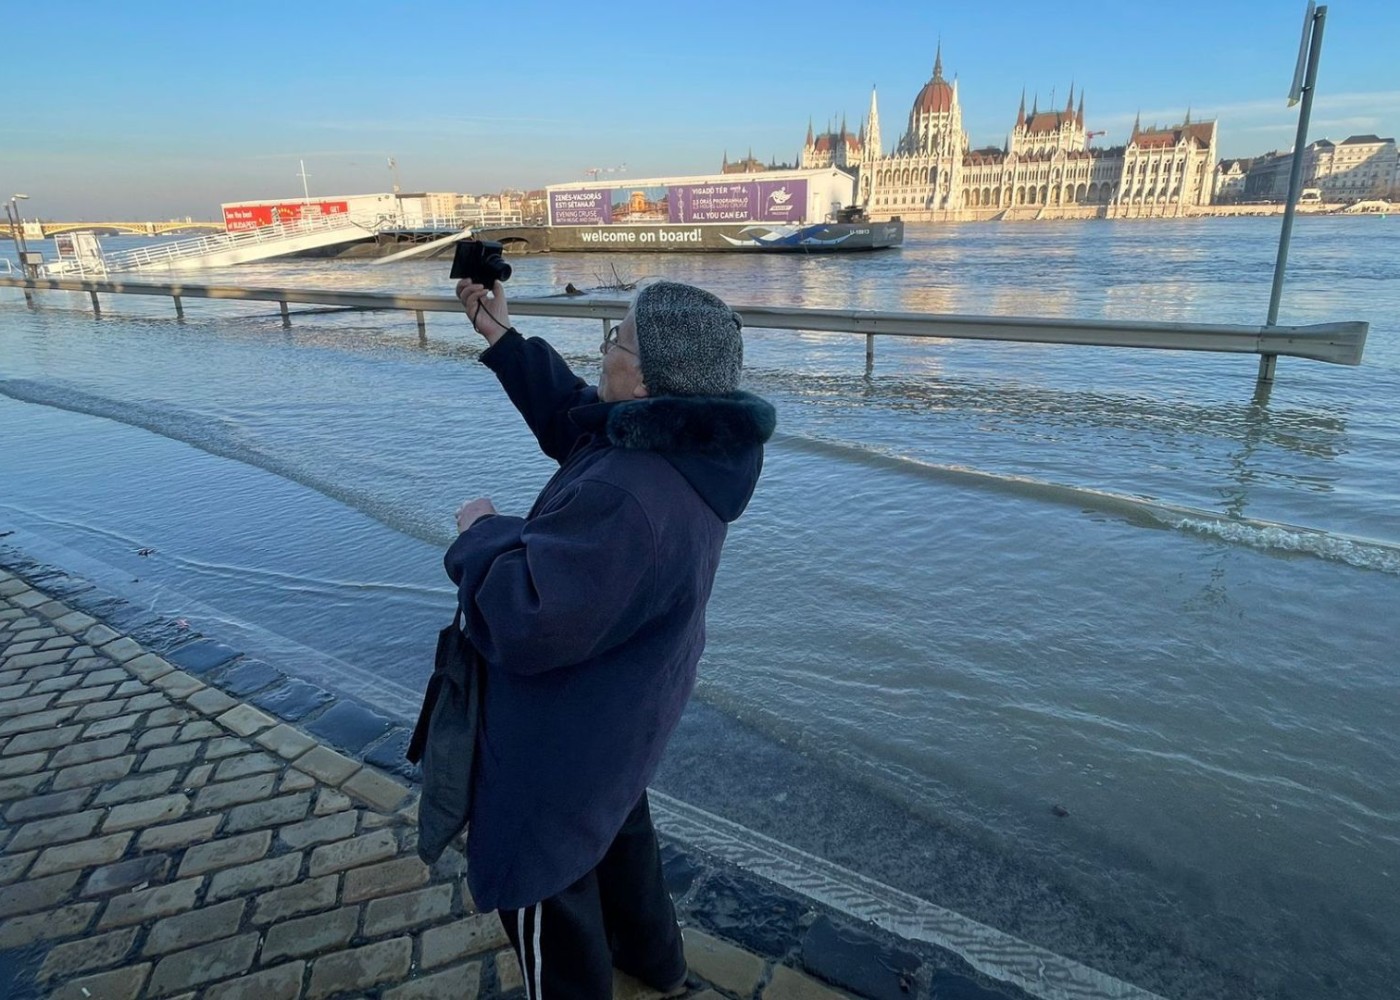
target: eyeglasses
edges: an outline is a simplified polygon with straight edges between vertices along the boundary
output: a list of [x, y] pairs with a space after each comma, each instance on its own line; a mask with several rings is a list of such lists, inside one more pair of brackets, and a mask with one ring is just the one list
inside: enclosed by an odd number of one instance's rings
[[603, 341], [600, 346], [600, 353], [606, 355], [611, 348], [615, 347], [635, 356], [638, 352], [619, 343], [620, 325], [614, 325], [608, 331]]

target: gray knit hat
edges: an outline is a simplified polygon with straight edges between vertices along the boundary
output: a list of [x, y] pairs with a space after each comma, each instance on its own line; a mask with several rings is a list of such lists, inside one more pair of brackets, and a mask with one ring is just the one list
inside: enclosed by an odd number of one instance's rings
[[741, 317], [718, 297], [697, 287], [674, 282], [662, 281], [646, 286], [636, 297], [634, 309], [642, 377], [652, 395], [722, 395], [738, 390], [743, 353]]

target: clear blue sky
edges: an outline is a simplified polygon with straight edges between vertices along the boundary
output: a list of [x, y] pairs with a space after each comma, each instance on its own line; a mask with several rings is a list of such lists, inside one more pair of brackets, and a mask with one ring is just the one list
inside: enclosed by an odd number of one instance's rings
[[[844, 112], [855, 129], [877, 84], [885, 147], [895, 142], [942, 39], [945, 75], [956, 75], [973, 145], [1000, 143], [1013, 122], [1021, 90], [1061, 104], [1071, 83], [1087, 91], [1087, 126], [1109, 133], [1098, 142], [1122, 143], [1139, 108], [1145, 124], [1178, 122], [1184, 113], [1219, 118], [1222, 156], [1248, 155], [1291, 145], [1297, 114], [1285, 107], [1305, 4], [1294, 0], [1180, 0], [1170, 3], [973, 3], [722, 0], [698, 4], [582, 3], [190, 2], [37, 2], [5, 4], [0, 137], [0, 194], [28, 192], [27, 214], [63, 219], [216, 217], [220, 201], [300, 195], [297, 160], [304, 156], [312, 195], [388, 190], [387, 156], [397, 157], [405, 190], [483, 191], [584, 179], [587, 168], [627, 165], [627, 177], [714, 172], [723, 153], [793, 160], [811, 117], [821, 127]], [[1336, 0], [1329, 11], [1312, 137], [1400, 133], [1400, 4], [1392, 0]]]

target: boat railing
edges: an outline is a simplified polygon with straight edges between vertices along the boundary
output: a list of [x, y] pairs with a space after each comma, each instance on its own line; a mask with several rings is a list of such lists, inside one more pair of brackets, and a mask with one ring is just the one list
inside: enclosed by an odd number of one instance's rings
[[386, 212], [359, 218], [361, 225], [374, 231], [458, 232], [470, 228], [522, 225], [522, 214], [517, 211], [500, 211], [480, 209], [464, 209], [451, 213], [404, 213]]
[[[873, 363], [877, 336], [995, 341], [1295, 357], [1342, 365], [1361, 364], [1369, 324], [1360, 320], [1301, 326], [1272, 326], [966, 315], [804, 308], [735, 304], [748, 328], [864, 335], [867, 367]], [[402, 311], [415, 313], [420, 341], [426, 341], [426, 313], [462, 314], [462, 305], [451, 295], [419, 295], [322, 289], [224, 286], [50, 277], [38, 279], [0, 276], [0, 287], [20, 287], [28, 293], [47, 290], [89, 293], [95, 315], [100, 315], [99, 294], [160, 296], [172, 298], [181, 318], [184, 298], [279, 303], [283, 324], [291, 326], [290, 302], [368, 311]], [[630, 299], [572, 297], [511, 298], [510, 309], [515, 314], [600, 322], [602, 332], [625, 316], [631, 305]]]
[[49, 274], [62, 275], [76, 271], [80, 274], [110, 272], [133, 271], [161, 266], [174, 261], [214, 254], [243, 246], [287, 241], [295, 237], [330, 230], [358, 228], [359, 224], [347, 214], [309, 216], [245, 230], [213, 234], [103, 254], [100, 261], [85, 262], [80, 258], [61, 258], [46, 265]]
[[384, 212], [356, 218], [362, 226], [376, 232], [458, 232], [469, 227], [480, 225], [480, 215], [474, 212], [430, 213], [408, 212], [404, 213]]

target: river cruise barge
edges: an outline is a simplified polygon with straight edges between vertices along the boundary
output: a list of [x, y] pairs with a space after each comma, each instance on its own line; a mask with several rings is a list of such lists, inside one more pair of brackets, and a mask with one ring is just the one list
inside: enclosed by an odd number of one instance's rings
[[833, 169], [779, 170], [747, 174], [652, 178], [604, 186], [591, 181], [547, 186], [547, 225], [478, 228], [472, 235], [504, 243], [508, 252], [759, 252], [826, 253], [874, 250], [900, 246], [905, 230], [902, 221], [871, 223], [853, 205], [856, 180], [844, 171]]

